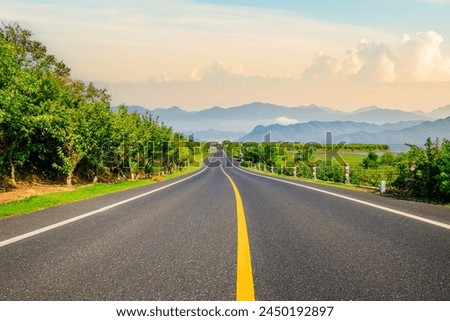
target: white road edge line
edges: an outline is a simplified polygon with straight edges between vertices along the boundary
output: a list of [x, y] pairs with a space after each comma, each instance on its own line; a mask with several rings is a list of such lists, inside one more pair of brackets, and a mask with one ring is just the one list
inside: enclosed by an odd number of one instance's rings
[[60, 222], [26, 233], [10, 239], [5, 240], [0, 242], [0, 248], [5, 246], [34, 236], [68, 224], [88, 217], [108, 210], [130, 202], [157, 192], [165, 189], [175, 185], [199, 175], [205, 171], [209, 166], [205, 166], [202, 170], [192, 175], [175, 182], [169, 184], [151, 191], [144, 193], [122, 201], [104, 207]]
[[354, 198], [331, 192], [305, 185], [297, 183], [275, 178], [262, 175], [243, 170], [236, 166], [231, 162], [232, 166], [242, 172], [267, 179], [277, 181], [288, 184], [300, 187], [322, 193], [330, 195], [344, 199], [361, 204], [371, 207], [379, 209], [392, 213], [410, 218], [416, 220], [437, 226], [450, 230], [450, 225], [425, 218], [408, 213], [372, 203], [364, 201]]

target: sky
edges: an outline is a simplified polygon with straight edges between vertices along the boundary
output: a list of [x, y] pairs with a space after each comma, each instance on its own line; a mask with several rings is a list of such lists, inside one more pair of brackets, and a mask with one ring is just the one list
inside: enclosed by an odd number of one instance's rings
[[21, 26], [32, 31], [35, 39], [44, 43], [50, 52], [70, 67], [74, 78], [93, 82], [109, 90], [113, 104], [139, 105], [150, 108], [178, 106], [186, 110], [198, 110], [214, 106], [228, 107], [258, 101], [290, 106], [314, 104], [347, 111], [373, 105], [393, 109], [430, 111], [450, 103], [450, 0], [384, 0], [368, 1], [346, 0], [287, 1], [251, 0], [148, 0], [144, 1], [130, 0], [2, 0], [0, 7], [0, 20], [7, 22], [17, 21]]

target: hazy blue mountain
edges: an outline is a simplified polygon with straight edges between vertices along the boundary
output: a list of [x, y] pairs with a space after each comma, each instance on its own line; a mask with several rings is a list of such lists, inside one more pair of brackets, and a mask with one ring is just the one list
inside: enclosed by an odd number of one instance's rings
[[419, 115], [415, 113], [398, 110], [385, 109], [375, 106], [372, 106], [363, 108], [357, 110], [348, 115], [344, 116], [347, 120], [359, 122], [367, 122], [377, 124], [383, 124], [387, 122], [412, 121], [413, 120], [431, 120], [432, 118], [427, 115]]
[[325, 132], [332, 132], [335, 138], [348, 134], [352, 135], [355, 133], [363, 132], [368, 133], [376, 133], [407, 128], [420, 124], [423, 121], [409, 121], [379, 125], [362, 122], [344, 121], [324, 122], [314, 121], [306, 123], [302, 123], [285, 126], [277, 124], [266, 126], [257, 126], [248, 134], [239, 139], [239, 141], [252, 141], [259, 142], [264, 141], [264, 136], [269, 133], [271, 133], [271, 141], [302, 142], [325, 142]]
[[176, 119], [181, 119], [185, 118], [187, 113], [189, 112], [184, 111], [178, 107], [176, 106], [166, 109], [159, 108], [152, 111], [151, 112], [153, 115], [165, 118]]
[[[443, 107], [429, 113], [417, 112], [408, 112], [397, 110], [385, 109], [375, 106], [366, 107], [352, 112], [344, 112], [325, 107], [314, 105], [290, 107], [258, 102], [227, 108], [217, 106], [199, 111], [186, 111], [178, 107], [172, 107], [167, 109], [159, 108], [152, 110], [139, 106], [130, 106], [129, 109], [144, 114], [149, 111], [153, 117], [173, 127], [178, 132], [204, 132], [212, 129], [222, 133], [226, 132], [231, 135], [226, 139], [234, 140], [235, 132], [249, 132], [259, 125], [266, 126], [274, 124], [284, 125], [314, 121], [322, 122], [347, 121], [360, 122], [374, 124], [395, 123], [403, 121], [418, 121], [433, 120], [450, 116], [450, 106]], [[209, 136], [214, 137], [222, 136], [213, 134]], [[410, 126], [418, 124], [412, 122]]]
[[432, 111], [433, 112], [427, 113], [427, 116], [437, 119], [441, 119], [446, 118], [450, 116], [450, 105], [449, 105], [442, 107]]
[[366, 131], [357, 132], [352, 134], [347, 134], [336, 137], [339, 140], [345, 140], [356, 143], [375, 143], [398, 144], [403, 144], [407, 143], [410, 144], [423, 145], [428, 137], [431, 137], [433, 140], [437, 138], [441, 139], [450, 139], [450, 117], [433, 121], [426, 121], [414, 126], [402, 129], [381, 131], [377, 133], [370, 133]]
[[315, 142], [324, 143], [325, 139], [325, 133], [329, 131], [333, 133], [333, 142], [343, 141], [358, 143], [406, 144], [406, 143], [422, 145], [428, 137], [443, 139], [450, 139], [450, 117], [433, 121], [425, 121], [423, 122], [411, 121], [380, 125], [357, 122], [311, 122], [286, 126], [276, 124], [268, 126], [256, 126], [253, 131], [238, 140], [241, 141], [249, 141], [262, 142], [266, 134], [270, 132], [272, 141], [299, 142]]
[[[211, 129], [224, 132], [247, 132], [259, 124], [267, 125], [272, 124], [277, 122], [277, 118], [281, 117], [292, 118], [299, 116], [299, 110], [294, 111], [287, 107], [280, 106], [262, 103], [255, 103], [241, 106], [228, 108], [214, 107], [205, 110], [194, 112], [183, 111], [181, 115], [180, 110], [167, 109], [167, 110], [157, 109], [151, 112], [156, 116], [159, 116], [160, 120], [172, 125], [177, 131], [205, 131]], [[317, 109], [319, 113], [327, 114], [327, 112]], [[305, 108], [304, 112], [311, 113], [311, 110]], [[294, 118], [293, 121], [302, 121]], [[310, 117], [318, 117], [316, 114]]]
[[311, 121], [319, 121], [323, 122], [338, 121], [347, 121], [364, 122], [376, 124], [382, 124], [388, 122], [394, 123], [402, 121], [425, 120], [434, 120], [438, 118], [433, 114], [419, 114], [397, 110], [385, 109], [374, 106], [363, 108], [351, 113], [346, 112], [342, 112], [328, 108], [314, 105], [293, 107], [288, 107], [264, 103], [254, 103], [245, 105], [228, 108], [214, 107], [200, 111], [194, 112], [188, 112], [175, 107], [168, 109], [156, 109], [151, 112], [162, 120], [172, 125], [175, 129], [183, 131], [204, 131], [212, 128], [221, 131], [244, 131], [248, 132], [256, 126], [261, 125], [265, 126], [277, 123], [283, 124], [283, 120], [292, 123], [303, 123]]

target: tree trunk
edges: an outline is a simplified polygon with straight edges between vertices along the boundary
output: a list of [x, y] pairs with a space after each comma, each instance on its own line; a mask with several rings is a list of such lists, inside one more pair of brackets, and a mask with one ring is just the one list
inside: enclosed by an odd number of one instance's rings
[[70, 163], [71, 168], [68, 173], [67, 175], [66, 182], [67, 186], [71, 187], [72, 185], [72, 181], [73, 173], [75, 170], [79, 162], [83, 159], [83, 155], [81, 153], [81, 155], [73, 151], [73, 149], [69, 146], [67, 147], [68, 151], [68, 155]]
[[130, 170], [131, 180], [134, 181], [136, 176], [136, 173], [134, 172], [133, 163], [131, 158], [130, 156], [128, 163], [129, 161], [129, 166]]
[[10, 159], [11, 173], [11, 183], [15, 188], [17, 185], [17, 183], [15, 177], [15, 167], [14, 163], [12, 159]]
[[72, 185], [73, 170], [71, 170], [68, 174], [66, 180], [66, 182], [67, 186], [71, 187]]

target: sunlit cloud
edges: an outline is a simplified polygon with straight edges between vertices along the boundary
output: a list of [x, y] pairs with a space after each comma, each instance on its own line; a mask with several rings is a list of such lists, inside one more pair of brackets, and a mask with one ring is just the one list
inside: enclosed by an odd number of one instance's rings
[[276, 123], [283, 125], [290, 125], [295, 124], [300, 122], [296, 119], [292, 119], [284, 116], [281, 116], [276, 118]]
[[170, 82], [170, 80], [167, 76], [163, 75], [154, 75], [149, 78], [149, 82], [156, 84], [160, 84]]
[[243, 69], [242, 64], [234, 68], [230, 68], [226, 66], [220, 59], [216, 59], [213, 63], [209, 65], [202, 70], [201, 71], [197, 65], [191, 72], [188, 80], [197, 81], [205, 80], [208, 81], [213, 81], [217, 80], [219, 81], [227, 79], [236, 79], [243, 75]]
[[330, 56], [320, 53], [315, 59], [312, 65], [303, 71], [303, 80], [310, 81], [353, 80], [368, 82], [405, 82], [450, 81], [450, 55], [444, 55], [440, 49], [444, 39], [434, 31], [419, 32], [413, 36], [403, 35], [397, 47], [390, 48], [386, 45], [363, 40], [355, 47], [348, 50], [343, 58]]
[[443, 37], [432, 31], [427, 32], [420, 32], [412, 37], [406, 35], [402, 37], [402, 40], [398, 50], [398, 54], [396, 64], [398, 70], [397, 74], [399, 81], [445, 81], [450, 80], [450, 55], [444, 55], [441, 50], [441, 46], [443, 42]]

